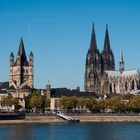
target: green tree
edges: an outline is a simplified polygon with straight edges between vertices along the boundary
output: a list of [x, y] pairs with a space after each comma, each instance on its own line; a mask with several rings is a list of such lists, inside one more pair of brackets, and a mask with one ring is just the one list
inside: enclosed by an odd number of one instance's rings
[[36, 112], [41, 109], [41, 107], [43, 103], [43, 99], [41, 95], [40, 94], [32, 96], [30, 100], [30, 104], [31, 108], [34, 108], [35, 109], [35, 113]]
[[69, 97], [62, 96], [60, 99], [60, 104], [63, 109], [66, 109], [71, 110], [76, 108], [78, 104], [78, 101], [76, 97], [75, 96]]
[[47, 110], [50, 106], [50, 99], [47, 99], [46, 96], [42, 96], [43, 100], [42, 107], [43, 113], [47, 107]]
[[19, 104], [19, 99], [18, 98], [14, 98], [13, 103], [15, 107], [15, 110], [18, 110], [23, 107], [20, 105]]
[[98, 107], [100, 111], [100, 112], [104, 112], [104, 111], [106, 108], [107, 107], [106, 104], [107, 101], [105, 100], [99, 100], [98, 103]]
[[2, 97], [1, 104], [3, 106], [7, 106], [8, 111], [9, 111], [9, 107], [10, 107], [14, 104], [14, 100], [12, 96], [13, 95], [8, 94], [10, 95]]
[[98, 104], [96, 100], [95, 99], [92, 99], [88, 100], [86, 107], [92, 112], [96, 111], [97, 113], [98, 109]]
[[125, 100], [130, 100], [134, 95], [127, 93], [129, 94], [126, 94], [122, 95], [122, 99]]
[[78, 106], [82, 108], [85, 107], [88, 101], [88, 99], [86, 98], [81, 97], [77, 99], [78, 101]]
[[140, 112], [140, 96], [134, 96], [130, 99], [129, 106], [130, 110], [134, 112]]

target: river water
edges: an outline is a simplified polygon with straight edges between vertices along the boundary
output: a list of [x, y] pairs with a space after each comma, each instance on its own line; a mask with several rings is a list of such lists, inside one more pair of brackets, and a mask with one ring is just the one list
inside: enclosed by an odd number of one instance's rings
[[140, 140], [140, 123], [75, 123], [72, 124], [49, 124], [29, 125], [0, 125], [0, 140]]

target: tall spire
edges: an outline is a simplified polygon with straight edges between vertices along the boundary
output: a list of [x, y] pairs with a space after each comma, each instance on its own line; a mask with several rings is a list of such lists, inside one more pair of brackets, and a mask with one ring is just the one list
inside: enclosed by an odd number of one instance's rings
[[24, 45], [22, 37], [21, 38], [19, 47], [18, 54], [23, 55], [25, 58], [26, 55], [24, 47]]
[[121, 48], [120, 53], [120, 72], [122, 73], [124, 70], [124, 63], [122, 50]]
[[94, 24], [93, 22], [93, 27], [92, 32], [90, 45], [90, 49], [96, 49], [97, 47], [96, 41], [96, 37], [95, 32]]
[[108, 24], [106, 24], [105, 39], [104, 44], [104, 50], [110, 50], [110, 44], [109, 35], [108, 28]]
[[108, 29], [108, 25], [106, 24], [105, 38], [104, 43], [104, 47], [102, 53], [102, 58], [103, 66], [103, 70], [115, 70], [115, 66], [114, 55], [110, 46], [109, 34]]
[[[20, 45], [19, 43], [19, 48], [17, 56], [20, 56], [21, 58], [21, 65], [23, 66], [27, 66], [28, 64], [28, 63], [25, 51], [24, 46], [23, 40], [21, 36]], [[16, 64], [17, 63], [17, 59], [15, 63]]]
[[120, 62], [123, 62], [123, 56], [122, 49], [120, 49]]

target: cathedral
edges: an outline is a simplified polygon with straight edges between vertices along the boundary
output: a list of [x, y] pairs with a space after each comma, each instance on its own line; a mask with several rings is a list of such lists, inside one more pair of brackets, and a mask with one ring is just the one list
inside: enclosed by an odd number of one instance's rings
[[115, 93], [120, 94], [133, 93], [139, 90], [140, 88], [140, 75], [139, 71], [135, 69], [133, 70], [125, 70], [124, 67], [124, 63], [122, 51], [120, 53], [120, 61], [119, 70], [115, 70], [115, 61], [113, 52], [110, 46], [110, 41], [109, 36], [108, 25], [106, 25], [105, 37], [103, 50], [100, 54], [99, 48], [98, 50], [96, 40], [95, 30], [94, 26], [93, 26], [91, 38], [90, 47], [87, 54], [86, 58], [85, 73], [85, 78], [84, 85], [85, 91], [90, 92], [94, 92], [98, 94], [106, 94]]
[[24, 47], [23, 39], [21, 37], [19, 48], [17, 55], [16, 60], [14, 60], [14, 56], [13, 52], [11, 52], [9, 60], [10, 61], [9, 72], [9, 84], [8, 93], [11, 93], [14, 98], [20, 98], [22, 99], [30, 93], [31, 93], [33, 88], [34, 76], [33, 72], [34, 68], [34, 57], [32, 52], [30, 52], [29, 58], [29, 62], [26, 56], [25, 50]]

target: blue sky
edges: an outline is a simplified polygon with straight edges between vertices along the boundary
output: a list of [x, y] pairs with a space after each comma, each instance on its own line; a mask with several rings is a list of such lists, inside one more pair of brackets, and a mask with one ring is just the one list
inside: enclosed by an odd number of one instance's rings
[[35, 57], [35, 87], [43, 89], [49, 80], [53, 88], [54, 87], [60, 87], [75, 88], [79, 85], [83, 90], [86, 53], [89, 47], [93, 21], [95, 24], [96, 35], [98, 48], [102, 51], [103, 47], [105, 32], [105, 24], [107, 23], [109, 26], [110, 41], [115, 57], [116, 65], [116, 69], [118, 69], [119, 53], [121, 47], [124, 52], [125, 68], [128, 69], [140, 68], [140, 1], [138, 0], [0, 0], [0, 49], [1, 47], [0, 56], [0, 81], [9, 81], [9, 55], [12, 50], [16, 57], [20, 39], [22, 35], [27, 55], [27, 57], [32, 49]]

